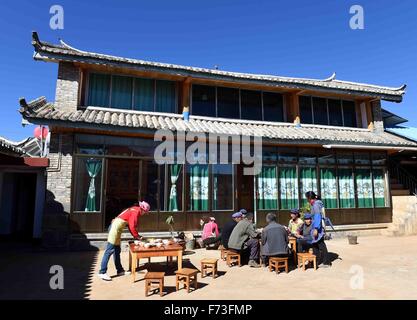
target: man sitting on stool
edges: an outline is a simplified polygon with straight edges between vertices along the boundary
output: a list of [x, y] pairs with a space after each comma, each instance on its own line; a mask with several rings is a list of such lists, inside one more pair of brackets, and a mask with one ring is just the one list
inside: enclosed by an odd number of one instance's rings
[[244, 219], [238, 222], [238, 223], [233, 230], [230, 236], [228, 247], [231, 251], [235, 251], [241, 254], [250, 251], [249, 261], [248, 266], [258, 268], [261, 266], [257, 262], [259, 259], [259, 255], [260, 247], [258, 239], [260, 235], [255, 229], [253, 223], [253, 213], [247, 213]]
[[266, 265], [268, 265], [269, 257], [287, 257], [289, 253], [288, 238], [288, 234], [286, 228], [277, 222], [277, 217], [275, 213], [267, 213], [266, 220], [268, 224], [262, 231], [262, 237], [261, 235], [262, 243], [262, 258]]

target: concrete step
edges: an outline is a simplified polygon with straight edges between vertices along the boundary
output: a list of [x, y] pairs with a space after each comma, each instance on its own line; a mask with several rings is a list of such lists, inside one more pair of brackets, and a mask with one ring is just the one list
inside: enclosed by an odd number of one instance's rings
[[393, 189], [395, 190], [391, 190], [392, 197], [393, 196], [408, 196], [410, 195], [410, 191], [407, 189], [397, 189], [399, 190]]

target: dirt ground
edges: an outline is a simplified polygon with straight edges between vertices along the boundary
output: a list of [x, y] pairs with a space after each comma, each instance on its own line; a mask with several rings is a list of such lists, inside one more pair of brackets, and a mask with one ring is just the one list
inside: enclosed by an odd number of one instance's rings
[[[314, 270], [310, 268], [305, 271], [290, 268], [289, 274], [269, 272], [266, 268], [254, 269], [247, 266], [229, 268], [224, 261], [219, 260], [219, 276], [215, 279], [198, 275], [199, 289], [188, 294], [185, 290], [175, 291], [175, 276], [176, 264], [167, 266], [164, 259], [155, 258], [149, 266], [146, 260], [142, 260], [136, 276], [136, 282], [132, 283], [131, 276], [116, 277], [110, 282], [105, 282], [97, 277], [102, 251], [53, 253], [34, 250], [26, 247], [8, 248], [0, 247], [3, 252], [0, 257], [0, 299], [222, 299], [231, 300], [244, 299], [417, 299], [417, 236], [396, 238], [376, 236], [358, 238], [359, 245], [349, 245], [346, 239], [336, 239], [326, 242], [335, 259], [331, 268]], [[165, 271], [165, 294], [162, 298], [157, 294], [145, 298], [143, 277], [147, 269], [154, 271]], [[221, 252], [203, 249], [199, 249], [184, 255], [184, 267], [199, 268], [201, 259], [206, 257], [219, 258]], [[54, 265], [61, 265], [64, 271], [64, 289], [51, 290], [50, 285], [51, 274], [49, 269]], [[128, 265], [128, 252], [122, 252], [122, 262], [126, 269]], [[109, 275], [116, 275], [112, 259], [109, 264]]]

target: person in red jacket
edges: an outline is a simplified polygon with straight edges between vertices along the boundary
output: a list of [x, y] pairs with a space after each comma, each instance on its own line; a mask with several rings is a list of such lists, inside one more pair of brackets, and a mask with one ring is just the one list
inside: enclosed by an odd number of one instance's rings
[[112, 279], [107, 273], [108, 261], [113, 254], [118, 277], [126, 274], [121, 264], [120, 256], [121, 250], [121, 238], [123, 230], [127, 226], [134, 239], [139, 239], [137, 228], [140, 216], [146, 214], [150, 210], [150, 206], [146, 201], [142, 201], [127, 209], [126, 209], [115, 218], [110, 225], [106, 249], [103, 256], [101, 264], [101, 268], [99, 272], [99, 276], [102, 280], [111, 281]]

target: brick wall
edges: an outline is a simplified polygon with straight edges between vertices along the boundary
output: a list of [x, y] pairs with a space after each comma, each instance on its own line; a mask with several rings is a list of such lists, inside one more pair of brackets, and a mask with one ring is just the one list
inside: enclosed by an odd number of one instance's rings
[[80, 84], [81, 74], [80, 69], [71, 63], [65, 62], [60, 62], [58, 70], [58, 77], [56, 85], [55, 106], [58, 109], [72, 111], [77, 109], [78, 103], [78, 97]]
[[380, 132], [384, 131], [383, 117], [382, 116], [381, 101], [379, 100], [371, 102], [371, 106], [373, 119], [374, 129], [376, 131], [380, 131]]
[[42, 236], [44, 245], [48, 247], [60, 247], [67, 246], [69, 231], [69, 216], [71, 200], [72, 163], [73, 145], [73, 134], [60, 134], [52, 132], [51, 135], [49, 159], [51, 163], [47, 169], [47, 189], [44, 218], [43, 223], [43, 234]]

